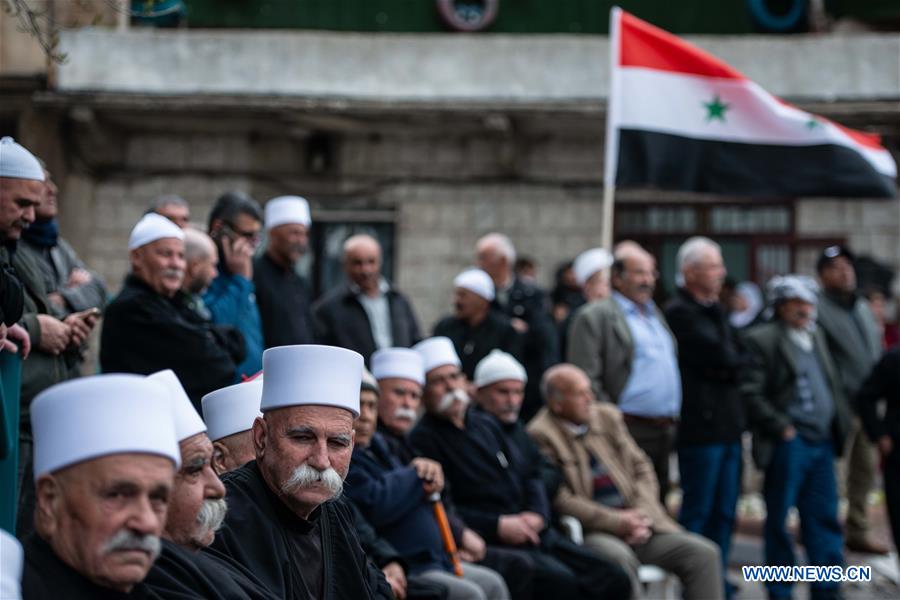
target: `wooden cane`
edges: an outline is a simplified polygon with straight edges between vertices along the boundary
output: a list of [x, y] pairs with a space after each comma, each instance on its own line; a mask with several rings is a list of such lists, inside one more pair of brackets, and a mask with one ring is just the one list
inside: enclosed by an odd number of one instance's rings
[[429, 498], [433, 505], [434, 515], [439, 527], [445, 550], [450, 558], [454, 572], [457, 577], [463, 577], [463, 571], [457, 548], [441, 497], [439, 492], [435, 492]]

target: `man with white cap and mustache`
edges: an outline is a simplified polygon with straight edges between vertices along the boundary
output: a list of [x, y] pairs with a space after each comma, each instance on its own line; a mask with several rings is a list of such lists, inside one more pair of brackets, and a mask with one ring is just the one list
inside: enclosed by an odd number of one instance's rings
[[196, 408], [204, 394], [234, 382], [236, 364], [243, 358], [244, 346], [242, 335], [233, 327], [210, 324], [189, 307], [187, 297], [181, 289], [185, 271], [184, 232], [168, 219], [154, 212], [144, 216], [132, 230], [129, 241], [131, 272], [126, 278], [121, 293], [107, 306], [101, 338], [100, 361], [103, 372], [127, 372], [147, 375], [169, 367], [175, 372]]
[[[609, 269], [613, 262], [613, 256], [605, 248], [593, 248], [579, 254], [573, 262], [572, 269], [576, 284], [581, 290], [585, 303], [589, 303], [602, 300], [610, 295], [610, 276]], [[568, 340], [568, 330], [571, 325], [577, 310], [570, 310], [558, 327], [561, 353], [565, 354]]]
[[208, 394], [202, 398], [202, 411], [207, 427], [207, 434], [213, 445], [212, 465], [217, 474], [222, 475], [255, 459], [251, 429], [256, 418], [263, 416], [259, 409], [262, 395], [263, 377], [259, 375], [249, 381], [225, 387]]
[[170, 369], [150, 375], [148, 379], [161, 383], [170, 392], [176, 436], [179, 442], [182, 464], [175, 477], [163, 537], [161, 555], [144, 581], [150, 588], [165, 598], [190, 593], [208, 600], [243, 599], [249, 598], [266, 600], [274, 598], [253, 575], [238, 565], [218, 555], [198, 552], [211, 544], [224, 519], [227, 509], [224, 487], [211, 466], [213, 449], [206, 432], [206, 427], [174, 373]]
[[162, 384], [134, 375], [100, 375], [57, 384], [38, 395], [32, 403], [31, 418], [34, 441], [34, 467], [36, 492], [35, 531], [24, 543], [26, 560], [22, 588], [24, 598], [35, 599], [158, 598], [142, 582], [160, 551], [160, 538], [164, 529], [176, 470], [180, 467], [180, 454], [176, 437], [169, 392]]
[[[443, 474], [440, 465], [433, 460], [417, 457], [406, 463], [393, 454], [383, 436], [377, 431], [356, 446], [348, 480], [348, 496], [356, 503], [363, 515], [406, 559], [409, 573], [448, 587], [450, 599], [475, 598], [509, 598], [509, 593], [501, 576], [490, 569], [466, 562], [462, 563], [463, 575], [461, 579], [453, 575], [451, 561], [446, 551], [429, 497], [444, 490]], [[390, 427], [396, 436], [405, 436], [415, 422], [424, 378], [423, 360], [415, 350], [404, 348], [389, 348], [376, 351], [371, 358], [372, 372], [380, 387], [379, 410], [383, 427]]]
[[434, 327], [434, 335], [450, 338], [462, 363], [462, 370], [471, 380], [476, 364], [493, 349], [498, 348], [517, 356], [521, 355], [522, 345], [522, 337], [511, 324], [510, 319], [499, 312], [491, 310], [491, 303], [495, 297], [494, 283], [486, 272], [472, 267], [460, 273], [454, 280], [453, 315], [445, 317]]
[[[426, 413], [410, 434], [411, 445], [423, 455], [438, 461], [452, 486], [455, 502], [460, 515], [489, 546], [488, 558], [498, 550], [528, 562], [528, 566], [505, 576], [515, 597], [531, 597], [531, 590], [518, 588], [517, 579], [526, 574], [533, 578], [534, 596], [540, 598], [556, 595], [568, 598], [604, 597], [625, 598], [629, 595], [630, 586], [627, 576], [616, 566], [566, 540], [547, 527], [550, 517], [549, 504], [541, 480], [531, 472], [532, 465], [525, 465], [518, 459], [493, 416], [470, 408], [464, 391], [465, 381], [441, 342], [431, 342], [433, 347], [424, 349], [430, 365], [426, 381]], [[487, 564], [504, 573], [506, 569], [488, 560]]]
[[228, 494], [229, 511], [212, 547], [252, 571], [271, 593], [288, 600], [305, 600], [309, 598], [358, 598], [391, 597], [391, 590], [380, 571], [368, 561], [359, 544], [351, 511], [343, 501], [331, 501], [341, 494], [351, 458], [354, 438], [353, 421], [359, 413], [359, 398], [363, 364], [362, 356], [353, 351], [329, 346], [303, 345], [268, 348], [263, 354], [264, 376], [260, 418], [253, 422], [252, 435], [256, 459], [222, 477]]
[[307, 199], [297, 196], [281, 196], [270, 200], [265, 205], [265, 226], [267, 234], [267, 243], [265, 252], [254, 260], [253, 276], [256, 292], [256, 298], [262, 322], [263, 339], [267, 348], [285, 345], [312, 343], [314, 338], [311, 304], [311, 291], [307, 281], [296, 272], [295, 267], [307, 252], [311, 217]]

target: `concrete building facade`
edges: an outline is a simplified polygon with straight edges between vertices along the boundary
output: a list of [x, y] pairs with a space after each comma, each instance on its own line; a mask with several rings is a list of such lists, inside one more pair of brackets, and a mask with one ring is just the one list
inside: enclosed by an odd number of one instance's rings
[[[605, 38], [582, 36], [469, 36], [240, 31], [64, 30], [60, 44], [69, 61], [54, 68], [50, 86], [19, 85], [15, 110], [0, 115], [6, 128], [47, 158], [61, 185], [61, 228], [85, 259], [117, 287], [127, 269], [126, 235], [150, 201], [162, 193], [181, 193], [202, 222], [215, 198], [226, 189], [243, 189], [262, 201], [281, 194], [304, 194], [313, 206], [315, 263], [309, 272], [320, 290], [335, 282], [340, 241], [350, 232], [366, 228], [385, 240], [391, 276], [412, 298], [426, 330], [449, 308], [452, 277], [472, 261], [476, 237], [494, 229], [510, 234], [520, 252], [538, 259], [542, 284], [549, 284], [557, 264], [599, 243], [608, 47]], [[664, 276], [670, 278], [676, 245], [698, 231], [724, 240], [729, 267], [740, 278], [763, 279], [777, 270], [809, 271], [824, 243], [845, 242], [895, 269], [900, 267], [900, 204], [896, 200], [776, 199], [679, 194], [652, 190], [618, 190], [616, 237], [642, 240], [658, 254]], [[845, 125], [880, 132], [893, 152], [900, 137], [900, 35], [866, 34], [842, 37], [702, 37], [694, 40], [774, 93]]]

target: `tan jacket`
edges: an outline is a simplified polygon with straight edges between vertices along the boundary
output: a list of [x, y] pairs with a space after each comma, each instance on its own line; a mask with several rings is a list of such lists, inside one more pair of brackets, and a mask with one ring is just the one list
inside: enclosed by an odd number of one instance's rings
[[558, 512], [575, 517], [582, 523], [586, 533], [599, 532], [618, 534], [620, 527], [620, 509], [607, 507], [593, 500], [593, 487], [589, 452], [607, 468], [612, 479], [628, 508], [640, 508], [649, 516], [654, 533], [669, 533], [679, 531], [680, 527], [667, 514], [658, 499], [658, 483], [653, 466], [646, 455], [635, 443], [628, 431], [618, 408], [607, 403], [593, 403], [588, 433], [578, 439], [562, 422], [544, 407], [528, 425], [527, 430], [547, 457], [563, 472], [565, 480], [552, 504]]

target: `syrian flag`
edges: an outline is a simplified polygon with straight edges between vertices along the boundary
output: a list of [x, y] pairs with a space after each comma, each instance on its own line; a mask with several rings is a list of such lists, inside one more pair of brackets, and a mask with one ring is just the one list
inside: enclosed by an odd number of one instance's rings
[[896, 190], [896, 165], [890, 153], [881, 145], [879, 135], [853, 130], [787, 104], [712, 55], [616, 7], [611, 14], [611, 83], [607, 117], [606, 186], [653, 185], [659, 188], [763, 196], [817, 196], [894, 197]]

